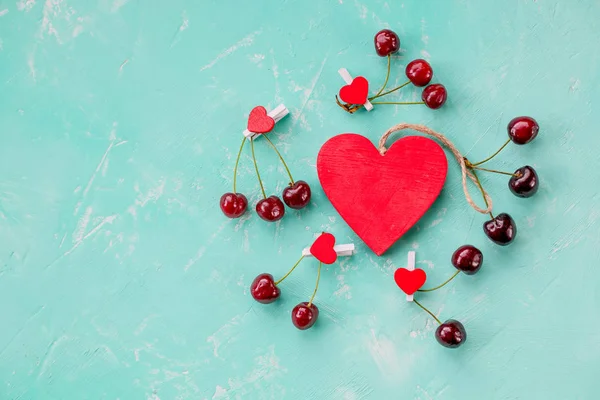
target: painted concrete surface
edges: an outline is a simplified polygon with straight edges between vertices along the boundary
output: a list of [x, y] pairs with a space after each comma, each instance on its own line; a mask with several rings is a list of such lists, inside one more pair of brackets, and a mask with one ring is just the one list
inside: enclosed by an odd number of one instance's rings
[[[599, 200], [599, 130], [600, 3], [591, 0], [423, 1], [269, 1], [0, 0], [0, 399], [436, 399], [595, 399], [600, 359]], [[536, 197], [518, 200], [507, 189], [505, 177], [482, 175], [498, 212], [510, 212], [519, 226], [517, 242], [504, 249], [491, 244], [480, 231], [484, 218], [468, 208], [461, 191], [458, 167], [451, 163], [446, 187], [430, 212], [383, 257], [375, 257], [336, 214], [319, 187], [315, 170], [316, 152], [326, 139], [341, 132], [361, 133], [376, 141], [388, 127], [399, 122], [423, 123], [446, 134], [473, 160], [484, 158], [505, 140], [507, 121], [520, 114], [535, 116], [542, 132], [530, 146], [510, 146], [491, 166], [511, 171], [527, 163], [536, 167], [543, 183]], [[253, 213], [230, 222], [218, 210], [219, 195], [231, 190], [233, 163], [249, 109], [260, 103], [271, 108], [282, 102], [292, 111], [272, 135], [297, 177], [312, 184], [315, 198], [307, 210], [289, 213], [279, 224], [266, 224]], [[449, 101], [441, 111], [395, 106], [349, 115], [335, 106], [334, 97], [342, 82], [336, 71], [341, 67], [370, 78], [375, 86], [383, 81], [386, 61], [375, 55], [371, 37], [384, 26], [398, 31], [405, 52], [394, 60], [392, 82], [402, 83], [405, 63], [420, 56], [432, 61], [436, 79], [449, 89]], [[469, 337], [466, 345], [455, 351], [444, 349], [433, 339], [434, 322], [397, 290], [392, 277], [395, 268], [405, 265], [407, 250], [417, 250], [417, 265], [427, 271], [431, 282], [440, 282], [453, 272], [448, 259], [455, 248], [467, 242], [483, 249], [484, 269], [473, 277], [462, 276], [441, 291], [417, 297], [443, 319], [453, 317], [465, 322]], [[252, 301], [247, 288], [255, 275], [266, 271], [280, 277], [321, 230], [333, 232], [342, 243], [356, 242], [359, 254], [324, 269], [317, 299], [322, 315], [313, 329], [300, 333], [290, 322], [290, 309], [312, 293], [317, 265], [304, 262], [282, 288], [281, 301], [265, 307]], [[269, 193], [279, 193], [288, 182], [272, 151], [257, 141], [257, 153]], [[243, 153], [239, 184], [253, 204], [260, 196], [249, 153]], [[418, 99], [415, 88], [406, 88], [397, 99]]]

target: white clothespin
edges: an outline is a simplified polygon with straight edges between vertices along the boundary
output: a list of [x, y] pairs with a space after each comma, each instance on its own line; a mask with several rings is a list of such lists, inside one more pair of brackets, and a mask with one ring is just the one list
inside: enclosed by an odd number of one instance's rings
[[[409, 251], [408, 254], [408, 258], [406, 270], [413, 271], [415, 268], [415, 260], [416, 256], [415, 251]], [[413, 295], [406, 295], [407, 302], [408, 301], [413, 301]]]
[[[354, 244], [343, 244], [339, 245], [335, 245], [333, 248], [337, 255], [340, 256], [351, 256], [356, 253], [355, 252], [355, 248]], [[310, 248], [306, 248], [302, 250], [302, 255], [306, 257], [312, 257], [312, 254], [310, 252]]]
[[[273, 119], [275, 123], [276, 123], [289, 114], [289, 110], [285, 106], [284, 104], [281, 104], [266, 114]], [[251, 132], [247, 129], [242, 132], [244, 136], [249, 139], [255, 138], [261, 135], [256, 133]]]
[[[337, 71], [343, 79], [348, 85], [352, 84], [353, 80], [352, 76], [351, 76], [346, 68], [341, 68]], [[363, 104], [365, 108], [368, 111], [372, 111], [373, 107], [372, 103], [367, 99], [367, 101]]]

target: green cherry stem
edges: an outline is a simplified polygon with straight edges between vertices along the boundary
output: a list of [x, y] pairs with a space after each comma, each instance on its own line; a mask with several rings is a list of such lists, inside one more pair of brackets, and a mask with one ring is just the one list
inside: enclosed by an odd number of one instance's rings
[[310, 308], [312, 304], [318, 289], [320, 277], [322, 262], [319, 262], [318, 272], [317, 276], [316, 285], [313, 293], [310, 299], [308, 304], [308, 308]]
[[441, 284], [433, 288], [427, 289], [420, 289], [417, 291], [422, 292], [429, 292], [434, 291], [443, 287], [444, 286], [456, 277], [460, 272], [460, 270], [457, 270], [451, 277]]
[[243, 148], [247, 139], [248, 138], [244, 137], [240, 146], [237, 156], [234, 169], [233, 186], [233, 193], [238, 193], [236, 192], [237, 174], [238, 166], [242, 151]]
[[441, 325], [442, 323], [434, 314], [422, 305], [415, 299], [412, 301], [425, 311], [432, 317]]
[[383, 85], [381, 88], [374, 97], [375, 98], [379, 97], [379, 96], [383, 91], [387, 85], [389, 78], [390, 74], [391, 60], [391, 56], [392, 55], [388, 54], [387, 59], [387, 71], [385, 80]]
[[473, 169], [494, 173], [501, 174], [505, 175], [518, 177], [518, 174], [510, 173], [508, 172], [491, 169], [484, 168], [476, 166], [471, 166], [472, 170]]
[[419, 105], [426, 104], [423, 102], [370, 102], [373, 104], [385, 104], [402, 105]]
[[252, 138], [250, 139], [251, 145], [251, 149], [253, 161], [255, 168], [257, 176], [261, 189], [263, 196], [264, 200], [265, 199], [267, 198], [266, 194], [260, 175], [257, 162], [255, 155], [254, 144], [254, 139]]
[[305, 256], [303, 255], [285, 275], [280, 279], [273, 284], [277, 285], [286, 279], [294, 270], [300, 263], [304, 258]]
[[495, 157], [497, 155], [509, 144], [511, 140], [509, 138], [497, 151], [487, 158], [479, 162], [470, 165], [475, 166], [477, 166], [483, 164], [488, 161], [489, 161]]
[[284, 160], [282, 156], [276, 147], [268, 137], [265, 133], [263, 136], [276, 153], [278, 156], [288, 175], [290, 179], [291, 183], [291, 185], [294, 185], [294, 180], [288, 166]]
[[[489, 208], [489, 204], [486, 198], [484, 189], [474, 169], [472, 167], [471, 170], [475, 179], [477, 183], [477, 185], [481, 192], [487, 209], [488, 206]], [[493, 221], [494, 217], [491, 211], [490, 211], [489, 215]]]
[[410, 81], [409, 81], [395, 88], [390, 90], [383, 93], [381, 93], [369, 98], [369, 100], [372, 100], [379, 97], [382, 97], [389, 94], [394, 92], [406, 86], [412, 82]]

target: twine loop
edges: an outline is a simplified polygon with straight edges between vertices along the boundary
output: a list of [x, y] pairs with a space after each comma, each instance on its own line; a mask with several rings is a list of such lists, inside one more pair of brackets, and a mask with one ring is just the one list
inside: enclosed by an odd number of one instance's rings
[[[471, 164], [460, 152], [450, 140], [442, 134], [434, 131], [424, 125], [404, 123], [400, 123], [388, 129], [383, 135], [379, 141], [378, 151], [383, 156], [388, 150], [385, 146], [386, 141], [390, 135], [401, 130], [410, 129], [433, 137], [451, 152], [461, 168], [462, 180], [462, 185], [466, 200], [471, 207], [478, 212], [483, 214], [487, 214], [491, 213], [493, 204], [491, 198], [481, 185], [478, 179], [469, 168]], [[486, 202], [487, 208], [481, 208], [474, 202], [468, 190], [467, 183], [467, 177], [476, 185], [479, 187]]]

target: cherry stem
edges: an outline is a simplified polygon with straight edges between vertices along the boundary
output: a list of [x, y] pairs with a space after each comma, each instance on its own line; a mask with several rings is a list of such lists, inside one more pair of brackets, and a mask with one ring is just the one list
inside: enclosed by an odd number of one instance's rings
[[385, 96], [386, 95], [394, 92], [406, 86], [412, 82], [410, 80], [395, 88], [385, 92], [369, 98], [369, 100], [372, 100], [376, 98]]
[[291, 183], [291, 185], [294, 185], [294, 180], [290, 171], [287, 165], [279, 151], [278, 151], [276, 147], [268, 137], [267, 135], [263, 135], [263, 136], [276, 153], [277, 154], [285, 169], [290, 179]]
[[404, 105], [419, 105], [426, 104], [423, 102], [372, 102], [372, 104], [387, 104]]
[[[486, 207], [486, 208], [489, 207], [489, 204], [485, 195], [485, 192], [481, 183], [474, 169], [471, 166], [471, 170], [479, 188], [482, 194]], [[492, 220], [495, 218], [490, 210], [489, 214]]]
[[510, 140], [511, 142], [510, 137], [496, 152], [487, 158], [479, 162], [470, 165], [475, 166], [477, 166], [483, 164], [488, 161], [492, 159], [502, 151], [510, 142]]
[[238, 193], [236, 192], [237, 172], [238, 166], [242, 151], [243, 148], [245, 144], [247, 138], [245, 137], [244, 137], [240, 146], [238, 154], [236, 160], [234, 169], [233, 186], [233, 193]]
[[434, 291], [443, 287], [444, 286], [456, 277], [460, 272], [460, 270], [457, 270], [451, 277], [441, 284], [433, 288], [427, 289], [420, 289], [417, 291], [422, 292], [429, 292]]
[[265, 199], [267, 198], [266, 194], [260, 175], [255, 155], [254, 144], [254, 139], [252, 138], [250, 139], [251, 145], [251, 149], [253, 161], [255, 168], [257, 176], [261, 189], [263, 196], [264, 200]]
[[441, 325], [442, 323], [434, 314], [422, 305], [415, 299], [412, 301], [425, 311], [432, 317]]
[[488, 169], [476, 166], [471, 166], [471, 169], [475, 169], [488, 172], [506, 175], [517, 177], [520, 176], [517, 174], [511, 173], [503, 171]]
[[317, 276], [316, 285], [313, 293], [310, 300], [309, 299], [308, 308], [312, 307], [311, 306], [318, 289], [320, 277], [321, 268], [322, 266], [322, 262], [319, 262], [318, 272]]
[[379, 96], [383, 91], [387, 85], [389, 78], [390, 74], [391, 60], [391, 56], [392, 55], [388, 54], [387, 59], [387, 72], [385, 80], [383, 85], [381, 88], [374, 97], [375, 98], [379, 97]]
[[286, 279], [294, 270], [300, 263], [304, 258], [305, 256], [303, 255], [285, 275], [280, 279], [273, 284], [277, 285]]

